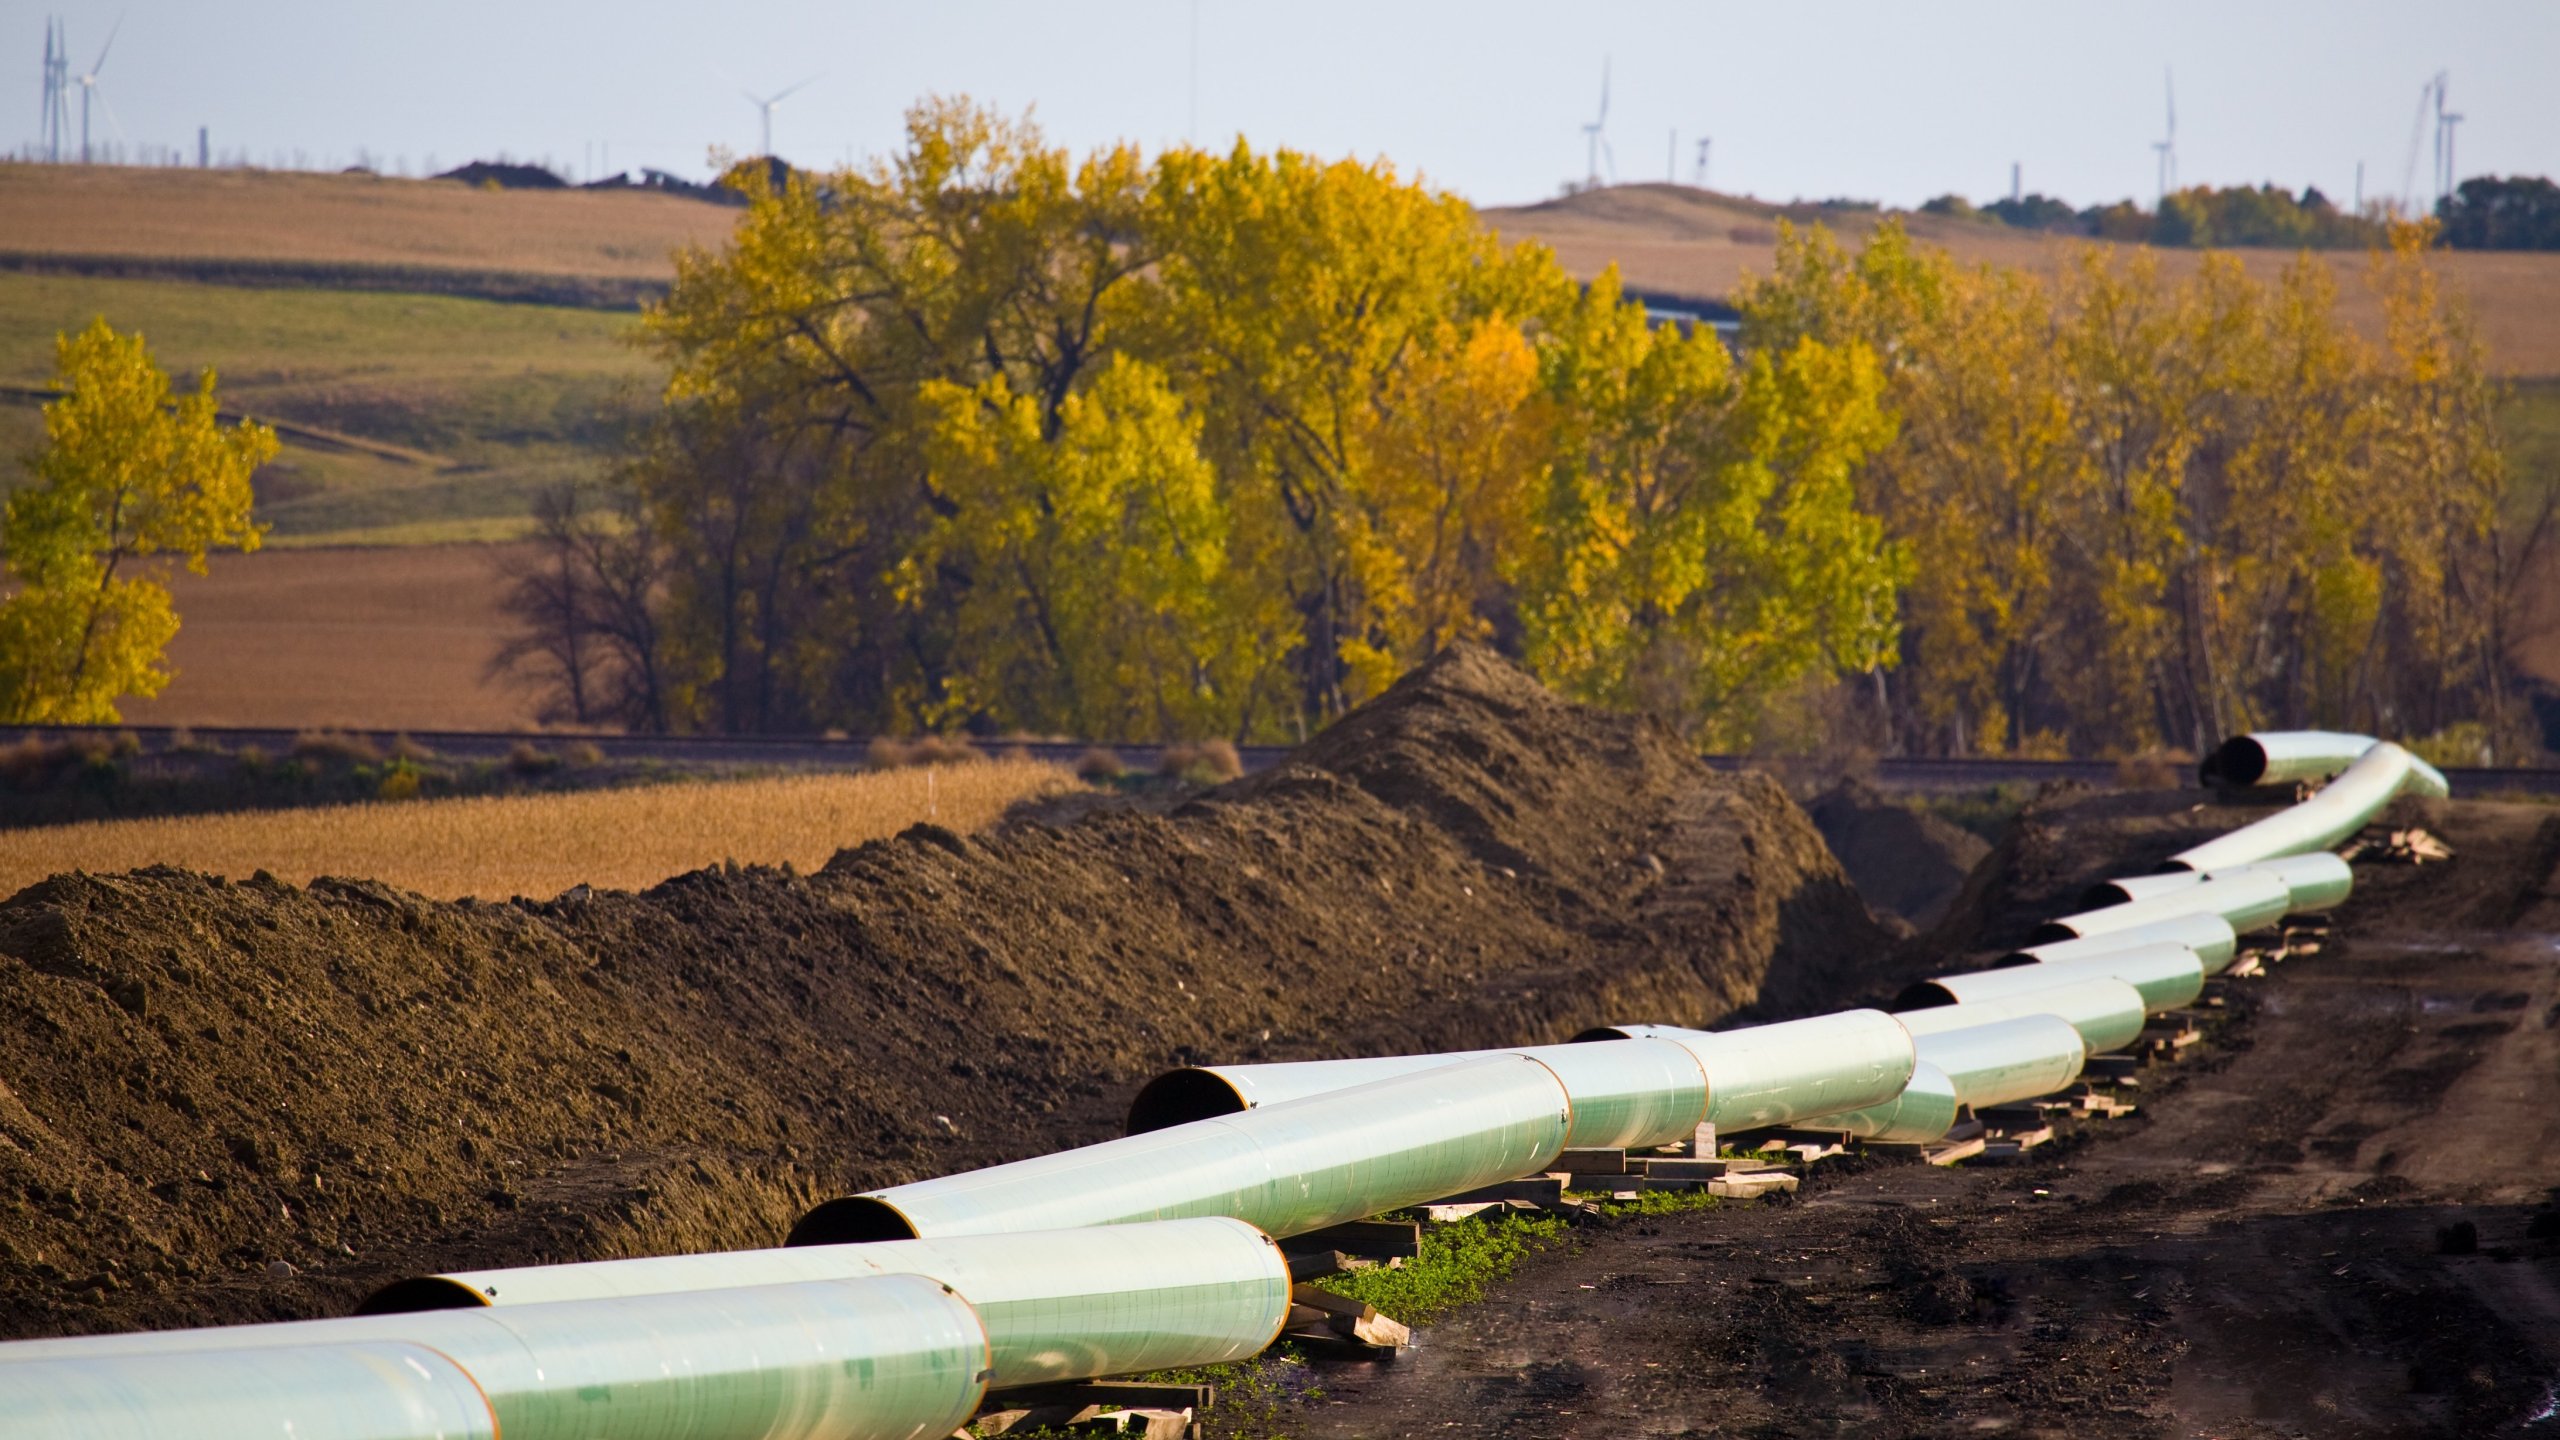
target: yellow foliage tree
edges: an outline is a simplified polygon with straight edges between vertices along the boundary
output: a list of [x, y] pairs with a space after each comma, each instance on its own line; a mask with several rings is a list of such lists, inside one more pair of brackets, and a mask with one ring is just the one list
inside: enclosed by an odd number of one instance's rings
[[175, 558], [202, 574], [208, 549], [256, 549], [264, 529], [251, 520], [251, 473], [278, 450], [273, 431], [252, 421], [222, 428], [210, 369], [193, 392], [174, 398], [169, 377], [155, 364], [141, 336], [118, 334], [100, 319], [78, 334], [57, 338], [57, 398], [44, 408], [46, 444], [25, 461], [32, 483], [8, 497], [0, 544], [15, 590], [0, 600], [0, 716], [15, 724], [113, 724], [121, 697], [157, 695], [171, 677], [162, 656], [179, 623], [167, 589], [150, 570], [154, 559]]

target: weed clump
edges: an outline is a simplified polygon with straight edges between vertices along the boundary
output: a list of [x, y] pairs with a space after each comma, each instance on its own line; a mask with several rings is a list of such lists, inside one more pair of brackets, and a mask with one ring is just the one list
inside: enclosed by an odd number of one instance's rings
[[1106, 783], [1124, 778], [1129, 768], [1118, 754], [1109, 748], [1096, 746], [1088, 749], [1076, 761], [1075, 772], [1080, 778], [1092, 783]]
[[506, 763], [509, 771], [519, 776], [530, 778], [551, 774], [559, 769], [562, 763], [561, 758], [527, 741], [519, 741], [510, 749]]
[[865, 757], [870, 768], [882, 770], [912, 767], [956, 765], [985, 759], [984, 754], [964, 738], [927, 735], [908, 742], [888, 737], [877, 737], [870, 742]]
[[357, 734], [328, 730], [303, 731], [294, 738], [289, 753], [292, 758], [322, 767], [334, 762], [355, 765], [379, 764], [383, 758], [382, 751], [367, 737]]
[[1161, 775], [1193, 784], [1214, 785], [1238, 778], [1244, 773], [1241, 757], [1232, 743], [1221, 738], [1201, 742], [1169, 745], [1161, 752], [1158, 768]]

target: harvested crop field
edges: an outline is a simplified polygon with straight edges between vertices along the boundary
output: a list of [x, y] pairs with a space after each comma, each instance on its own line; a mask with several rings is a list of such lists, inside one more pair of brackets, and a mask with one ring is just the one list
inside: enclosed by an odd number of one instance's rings
[[213, 555], [203, 577], [178, 570], [168, 578], [182, 625], [167, 657], [175, 678], [159, 696], [120, 706], [128, 723], [154, 725], [517, 730], [532, 727], [541, 697], [488, 674], [488, 667], [511, 628], [500, 606], [500, 566], [518, 547], [483, 545], [261, 551], [246, 555]]
[[13, 253], [402, 266], [671, 279], [673, 251], [686, 244], [717, 245], [739, 217], [735, 209], [648, 191], [486, 190], [456, 182], [258, 170], [180, 170], [147, 167], [10, 165], [0, 168], [0, 229]]
[[932, 826], [842, 852], [816, 874], [706, 869], [649, 890], [497, 905], [435, 902], [370, 881], [231, 883], [176, 870], [47, 880], [0, 906], [0, 1334], [17, 1335], [330, 1313], [387, 1279], [422, 1269], [773, 1243], [816, 1198], [1051, 1150], [1115, 1134], [1130, 1091], [1162, 1067], [1203, 1056], [1289, 1058], [1553, 1038], [1631, 1012], [1703, 1019], [1872, 961], [1885, 941], [1810, 825], [1773, 781], [1714, 773], [1657, 726], [1564, 705], [1487, 652], [1468, 648], [1439, 659], [1281, 765], [1162, 812], [1082, 803], [1083, 819], [1024, 817], [977, 838]]
[[0, 831], [0, 894], [66, 871], [109, 872], [164, 866], [245, 881], [262, 871], [293, 885], [332, 875], [355, 875], [432, 898], [553, 896], [579, 885], [638, 890], [690, 870], [727, 863], [817, 870], [839, 849], [929, 822], [963, 834], [983, 828], [1016, 804], [1082, 788], [1065, 769], [1024, 761], [983, 761], [948, 767], [654, 784], [563, 794], [489, 796], [97, 822]]

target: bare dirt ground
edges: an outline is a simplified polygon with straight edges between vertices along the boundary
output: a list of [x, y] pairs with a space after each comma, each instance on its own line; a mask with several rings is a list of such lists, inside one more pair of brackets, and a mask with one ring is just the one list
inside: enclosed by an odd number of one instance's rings
[[168, 657], [176, 678], [160, 696], [122, 705], [123, 720], [134, 724], [505, 730], [534, 728], [535, 696], [486, 677], [486, 667], [510, 629], [498, 602], [498, 565], [515, 546], [449, 545], [407, 548], [269, 549], [246, 555], [213, 555], [204, 577], [178, 570], [169, 580], [182, 624]]
[[[2537, 1435], [2560, 1420], [2560, 1008], [2560, 813], [2545, 806], [2426, 805], [2420, 817], [2462, 852], [2444, 869], [2362, 866], [2332, 950], [2235, 986], [2235, 1011], [2200, 1057], [2147, 1072], [2138, 1116], [2092, 1124], [2029, 1165], [1950, 1169], [1884, 1161], [1816, 1172], [1802, 1198], [1621, 1224], [1533, 1260], [1489, 1301], [1425, 1332], [1420, 1349], [1391, 1366], [1326, 1374], [1328, 1398], [1289, 1418], [1301, 1435], [2185, 1436], [2336, 1437]], [[2235, 823], [2226, 808], [2189, 814], [2192, 796], [2094, 797], [2047, 807], [2002, 858], [2011, 871], [1941, 945], [2001, 934], [2104, 868], [2096, 856], [2165, 851], [2187, 832]]]

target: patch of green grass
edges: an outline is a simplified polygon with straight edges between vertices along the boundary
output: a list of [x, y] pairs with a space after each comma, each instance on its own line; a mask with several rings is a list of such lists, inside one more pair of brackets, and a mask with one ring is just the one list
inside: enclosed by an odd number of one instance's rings
[[1418, 1255], [1396, 1268], [1378, 1267], [1353, 1271], [1314, 1282], [1323, 1288], [1367, 1304], [1404, 1324], [1425, 1324], [1452, 1309], [1481, 1300], [1487, 1287], [1507, 1277], [1522, 1258], [1560, 1243], [1568, 1232], [1563, 1218], [1554, 1215], [1503, 1210], [1424, 1229]]
[[[421, 452], [441, 463], [421, 464], [292, 440], [256, 480], [258, 518], [273, 525], [270, 543], [396, 545], [516, 537], [527, 531], [533, 496], [558, 482], [595, 477], [648, 406], [659, 373], [655, 361], [631, 343], [638, 320], [629, 314], [416, 294], [232, 287], [196, 283], [0, 273], [0, 382], [41, 386], [52, 374], [54, 336], [103, 315], [117, 329], [142, 331], [160, 363], [183, 383], [208, 364], [216, 368], [225, 407]], [[36, 402], [0, 401], [0, 491], [20, 482], [20, 456], [42, 439]]]

